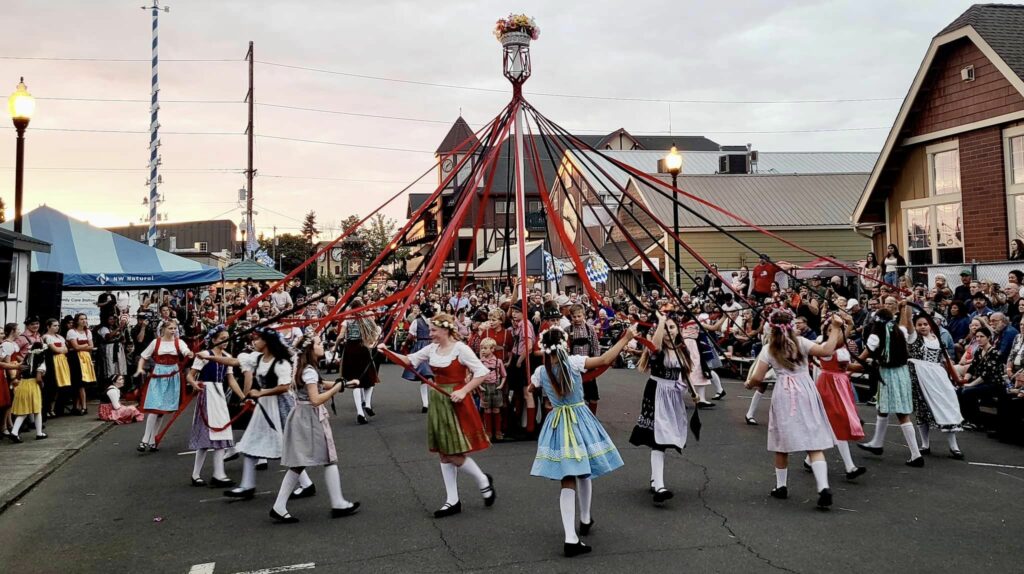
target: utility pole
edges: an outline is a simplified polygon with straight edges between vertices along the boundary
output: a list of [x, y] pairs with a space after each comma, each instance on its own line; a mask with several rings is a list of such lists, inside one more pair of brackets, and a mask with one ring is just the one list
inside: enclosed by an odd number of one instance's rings
[[246, 207], [246, 226], [249, 237], [243, 251], [243, 259], [251, 258], [253, 250], [249, 246], [255, 242], [255, 227], [253, 221], [253, 183], [255, 172], [253, 164], [254, 158], [254, 44], [250, 40], [246, 57], [248, 64], [248, 92], [246, 98], [248, 106], [248, 120], [246, 129], [247, 139], [247, 168], [246, 172], [247, 182]]
[[274, 226], [273, 229], [273, 259], [276, 260], [277, 258], [277, 252], [278, 240], [276, 236], [276, 226]]

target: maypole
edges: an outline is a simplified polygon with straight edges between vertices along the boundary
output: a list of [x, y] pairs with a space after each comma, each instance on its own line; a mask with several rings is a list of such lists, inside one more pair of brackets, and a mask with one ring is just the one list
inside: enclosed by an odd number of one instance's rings
[[[158, 97], [159, 93], [158, 70], [158, 19], [161, 8], [158, 3], [158, 0], [154, 0], [153, 5], [148, 7], [143, 6], [142, 9], [152, 11], [152, 38], [151, 77], [150, 142], [149, 181], [149, 195], [147, 199], [149, 214], [149, 225], [147, 233], [147, 244], [154, 247], [158, 238], [157, 228], [158, 212], [160, 201], [158, 190], [160, 179], [158, 175], [158, 168], [160, 161], [158, 150], [160, 145], [158, 132], [159, 128], [158, 115], [159, 108]], [[165, 12], [169, 12], [169, 6], [161, 9]]]

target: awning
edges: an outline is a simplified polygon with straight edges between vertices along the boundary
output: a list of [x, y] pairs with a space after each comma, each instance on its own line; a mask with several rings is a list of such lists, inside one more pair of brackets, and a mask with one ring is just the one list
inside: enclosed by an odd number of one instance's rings
[[224, 281], [241, 281], [245, 280], [266, 281], [276, 281], [284, 278], [285, 274], [252, 260], [244, 260], [229, 266], [223, 270]]
[[[475, 278], [497, 278], [510, 275], [514, 276], [518, 275], [519, 251], [519, 244], [510, 246], [506, 255], [505, 250], [499, 250], [474, 269], [473, 274]], [[527, 276], [543, 276], [543, 255], [542, 251], [543, 241], [526, 242]]]
[[[221, 280], [220, 270], [150, 246], [96, 227], [70, 217], [50, 207], [43, 206], [23, 215], [23, 231], [28, 235], [52, 245], [50, 253], [32, 252], [32, 270], [63, 273], [65, 289], [117, 288], [122, 289], [167, 287], [210, 284]], [[2, 225], [9, 229], [13, 227], [13, 221]]]

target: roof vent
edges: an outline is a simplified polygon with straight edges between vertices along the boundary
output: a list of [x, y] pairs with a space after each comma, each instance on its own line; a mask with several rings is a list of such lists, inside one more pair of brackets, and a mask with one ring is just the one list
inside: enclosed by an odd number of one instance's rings
[[961, 77], [963, 81], [975, 81], [975, 71], [973, 65], [969, 65], [961, 69]]

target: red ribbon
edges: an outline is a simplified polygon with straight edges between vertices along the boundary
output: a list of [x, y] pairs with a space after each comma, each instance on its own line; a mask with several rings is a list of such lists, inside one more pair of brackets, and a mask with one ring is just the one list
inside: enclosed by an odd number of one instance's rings
[[[451, 393], [441, 388], [431, 380], [423, 376], [423, 375], [413, 368], [409, 368], [410, 371], [415, 374], [417, 378], [419, 378], [422, 383], [429, 386], [438, 392], [451, 398]], [[404, 362], [400, 360], [401, 356], [389, 350], [385, 349], [380, 351], [389, 359], [396, 363], [404, 366]]]

